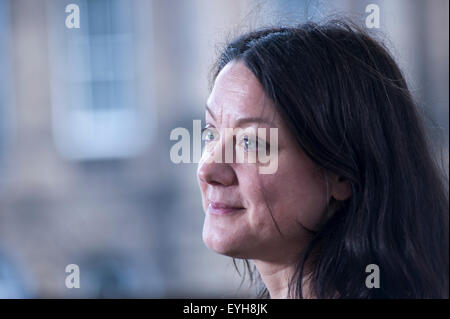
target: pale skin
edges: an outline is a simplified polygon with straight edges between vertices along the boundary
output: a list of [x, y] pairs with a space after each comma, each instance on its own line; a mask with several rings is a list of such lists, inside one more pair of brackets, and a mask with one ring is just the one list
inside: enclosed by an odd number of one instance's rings
[[[207, 144], [197, 171], [205, 217], [203, 232], [203, 239], [207, 247], [221, 254], [233, 257], [253, 260], [272, 298], [288, 298], [288, 284], [298, 261], [312, 237], [313, 231], [317, 231], [330, 215], [328, 205], [331, 199], [344, 200], [350, 196], [350, 188], [348, 183], [317, 166], [302, 150], [271, 102], [266, 96], [260, 83], [250, 70], [241, 62], [230, 62], [219, 73], [207, 102], [206, 119], [207, 128], [214, 132]], [[234, 143], [236, 148], [244, 147], [246, 153], [257, 151], [239, 138], [229, 140], [224, 133], [226, 128], [238, 128], [278, 128], [278, 169], [272, 174], [259, 174], [258, 167], [262, 163], [229, 163], [216, 161], [219, 147], [223, 156], [226, 143]], [[312, 297], [305, 283], [304, 296]], [[262, 136], [262, 141], [270, 139]], [[252, 121], [242, 120], [252, 118]]]

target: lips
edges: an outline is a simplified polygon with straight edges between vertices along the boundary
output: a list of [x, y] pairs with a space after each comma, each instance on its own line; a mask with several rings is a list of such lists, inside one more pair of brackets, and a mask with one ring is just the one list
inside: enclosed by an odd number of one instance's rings
[[209, 201], [211, 202], [210, 203], [208, 207], [208, 212], [212, 214], [219, 215], [224, 215], [243, 211], [245, 208], [237, 205], [220, 202]]

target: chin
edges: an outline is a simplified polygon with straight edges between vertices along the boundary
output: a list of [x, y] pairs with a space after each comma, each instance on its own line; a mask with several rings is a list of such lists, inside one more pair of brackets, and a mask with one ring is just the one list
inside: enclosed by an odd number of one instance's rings
[[202, 236], [204, 244], [210, 249], [217, 253], [231, 257], [238, 258], [243, 258], [242, 246], [232, 238], [225, 236], [227, 235], [222, 235], [218, 234], [210, 229], [209, 230], [205, 224]]

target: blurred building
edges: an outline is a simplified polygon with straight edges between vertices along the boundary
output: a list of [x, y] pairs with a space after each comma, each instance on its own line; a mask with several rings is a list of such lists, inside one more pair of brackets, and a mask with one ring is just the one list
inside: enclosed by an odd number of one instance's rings
[[[390, 40], [392, 50], [403, 69], [413, 91], [430, 122], [430, 129], [437, 149], [442, 151], [448, 164], [448, 115], [449, 103], [448, 82], [449, 31], [448, 0], [426, 1], [415, 0], [373, 1], [341, 0], [337, 1], [285, 0], [264, 1], [194, 0], [189, 1], [109, 0], [0, 0], [0, 186], [0, 297], [209, 297], [246, 296], [252, 292], [244, 287], [238, 291], [240, 279], [233, 268], [231, 259], [211, 252], [204, 245], [201, 238], [203, 215], [196, 179], [196, 164], [173, 164], [168, 154], [173, 143], [169, 138], [170, 131], [177, 127], [192, 128], [192, 119], [202, 119], [204, 104], [208, 94], [208, 73], [220, 45], [237, 33], [266, 24], [303, 22], [307, 19], [319, 20], [332, 13], [342, 13], [362, 23], [366, 15], [365, 8], [370, 3], [378, 4], [381, 10], [381, 30]], [[81, 289], [65, 288], [65, 266], [74, 263], [81, 267]], [[76, 3], [80, 9], [80, 29], [66, 29], [66, 5]]]

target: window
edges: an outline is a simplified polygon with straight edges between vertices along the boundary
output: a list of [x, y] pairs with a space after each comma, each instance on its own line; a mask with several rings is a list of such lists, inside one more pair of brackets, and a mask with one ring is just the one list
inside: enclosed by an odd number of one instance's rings
[[[61, 154], [67, 158], [83, 160], [96, 159], [123, 158], [136, 156], [150, 141], [155, 124], [151, 115], [152, 99], [150, 79], [151, 72], [150, 61], [151, 30], [150, 21], [139, 19], [135, 8], [150, 10], [149, 3], [142, 1], [110, 0], [80, 0], [78, 1], [49, 1], [49, 36], [53, 121], [53, 133], [56, 145]], [[64, 8], [70, 3], [78, 4], [80, 11], [80, 29], [70, 29], [65, 26], [66, 13]]]

